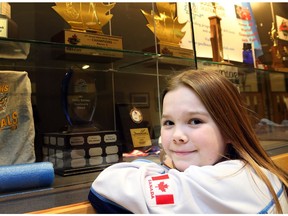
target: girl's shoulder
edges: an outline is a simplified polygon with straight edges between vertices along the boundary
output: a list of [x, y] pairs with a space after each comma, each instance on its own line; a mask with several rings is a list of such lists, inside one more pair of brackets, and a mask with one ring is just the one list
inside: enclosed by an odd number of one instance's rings
[[[184, 171], [182, 175], [186, 176], [186, 179], [192, 179], [197, 181], [201, 181], [201, 179], [210, 179], [210, 181], [216, 182], [233, 185], [232, 181], [237, 185], [241, 184], [244, 185], [253, 183], [258, 187], [267, 189], [266, 185], [263, 181], [249, 164], [242, 160], [229, 160], [221, 162], [214, 165], [202, 166], [203, 167], [195, 166], [191, 166]], [[282, 183], [275, 174], [264, 168], [260, 167], [262, 171], [267, 177], [272, 184], [275, 189], [278, 190], [282, 187]], [[173, 170], [168, 171], [173, 175]]]
[[211, 176], [218, 176], [236, 174], [241, 174], [242, 172], [246, 172], [249, 167], [244, 161], [240, 160], [227, 160], [218, 163], [214, 165], [198, 166], [191, 165], [183, 172], [186, 174], [193, 174], [194, 176], [195, 172], [196, 172], [200, 174]]

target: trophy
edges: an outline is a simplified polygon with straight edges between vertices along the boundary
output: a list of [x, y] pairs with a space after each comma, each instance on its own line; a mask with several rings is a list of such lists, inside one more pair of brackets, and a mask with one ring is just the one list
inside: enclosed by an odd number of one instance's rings
[[95, 71], [87, 70], [73, 65], [65, 74], [62, 80], [61, 91], [61, 96], [62, 108], [69, 125], [60, 131], [43, 133], [43, 142], [42, 151], [44, 161], [48, 161], [52, 162], [56, 173], [60, 175], [65, 176], [80, 174], [102, 170], [107, 167], [122, 160], [122, 144], [118, 137], [118, 132], [115, 130], [104, 130], [93, 118], [96, 111], [98, 90], [97, 91]]
[[95, 111], [97, 103], [97, 92], [95, 80], [93, 72], [86, 71], [80, 68], [76, 67], [72, 67], [65, 75], [64, 79], [62, 81], [61, 93], [62, 107], [66, 118], [69, 124], [68, 128], [68, 132], [84, 132], [97, 131], [99, 130], [93, 121], [93, 118]]
[[[194, 54], [193, 50], [182, 48], [180, 47], [181, 39], [185, 36], [185, 32], [180, 31], [186, 25], [187, 21], [184, 23], [179, 23], [176, 11], [176, 3], [170, 3], [156, 2], [156, 7], [160, 15], [154, 14], [153, 10], [150, 14], [141, 9], [141, 11], [145, 17], [148, 22], [147, 27], [154, 33], [157, 38], [159, 42], [158, 41], [157, 47], [158, 53], [168, 56], [187, 58], [193, 58]], [[156, 47], [152, 47], [144, 50], [145, 51], [149, 51], [156, 52]]]
[[210, 17], [209, 16], [210, 24], [210, 39], [212, 47], [213, 59], [214, 62], [223, 62], [223, 47], [222, 40], [221, 25], [220, 23], [221, 19], [218, 15], [217, 17], [216, 8], [216, 3], [212, 2], [213, 10], [213, 11], [215, 15]]
[[[57, 2], [55, 6], [51, 7], [71, 26], [71, 29], [66, 29], [62, 31], [53, 37], [52, 36], [52, 41], [72, 45], [65, 48], [65, 54], [76, 54], [102, 57], [121, 58], [123, 57], [123, 54], [118, 52], [107, 51], [107, 49], [113, 49], [122, 50], [122, 38], [117, 36], [107, 35], [103, 34], [102, 27], [105, 25], [111, 20], [113, 16], [109, 11], [114, 7], [116, 3], [106, 3], [84, 2]], [[74, 45], [93, 47], [98, 47], [103, 48], [98, 50], [92, 49], [76, 48]]]

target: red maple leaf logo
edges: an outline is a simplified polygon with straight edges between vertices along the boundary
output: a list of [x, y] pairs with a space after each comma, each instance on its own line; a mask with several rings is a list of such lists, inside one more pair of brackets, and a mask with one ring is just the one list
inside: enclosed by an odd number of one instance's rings
[[163, 191], [161, 192], [166, 192], [166, 190], [168, 187], [167, 183], [166, 185], [163, 181], [159, 183], [157, 187], [159, 188], [159, 190]]

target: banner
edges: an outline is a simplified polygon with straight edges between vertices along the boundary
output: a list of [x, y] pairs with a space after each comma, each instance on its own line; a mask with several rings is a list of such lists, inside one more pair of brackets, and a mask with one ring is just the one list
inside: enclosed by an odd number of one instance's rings
[[[224, 2], [216, 2], [216, 15], [220, 17], [221, 19], [222, 41], [223, 45], [224, 59], [239, 62], [243, 62], [242, 50], [243, 50], [244, 43], [251, 43], [251, 47], [255, 49], [255, 56], [258, 57], [263, 55], [261, 44], [256, 26], [256, 23], [251, 8], [250, 3], [240, 2], [236, 4], [226, 1]], [[210, 26], [209, 17], [215, 16], [215, 9], [212, 2], [191, 2], [192, 15], [194, 32], [196, 53], [197, 57], [212, 58], [212, 49], [210, 39]]]

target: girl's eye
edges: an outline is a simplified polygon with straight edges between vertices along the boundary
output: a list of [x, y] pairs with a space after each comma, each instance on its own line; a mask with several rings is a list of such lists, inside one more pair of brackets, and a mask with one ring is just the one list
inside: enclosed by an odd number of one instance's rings
[[171, 121], [169, 120], [168, 120], [164, 121], [163, 124], [165, 126], [170, 126], [175, 124]]
[[191, 119], [189, 122], [190, 124], [195, 125], [203, 123], [200, 119]]

